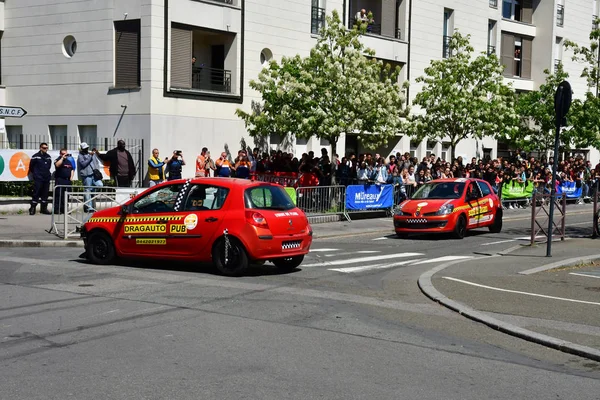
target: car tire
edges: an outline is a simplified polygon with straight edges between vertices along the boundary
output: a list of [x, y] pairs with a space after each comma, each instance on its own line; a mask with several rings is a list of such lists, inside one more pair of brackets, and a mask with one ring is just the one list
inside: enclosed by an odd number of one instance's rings
[[92, 232], [87, 240], [86, 253], [87, 259], [94, 264], [105, 265], [112, 263], [116, 257], [115, 247], [112, 239], [106, 232]]
[[[222, 238], [217, 241], [213, 247], [212, 254], [213, 263], [221, 274], [228, 276], [240, 276], [245, 273], [249, 265], [249, 260], [245, 249], [241, 243], [236, 239], [230, 236], [227, 238]], [[227, 257], [225, 257], [226, 251], [227, 249]]]
[[304, 259], [304, 255], [300, 255], [298, 256], [290, 257], [273, 259], [272, 261], [275, 266], [281, 270], [288, 271], [294, 270], [302, 263]]
[[467, 222], [466, 218], [464, 214], [462, 214], [458, 216], [455, 227], [453, 233], [453, 237], [457, 239], [462, 239], [465, 237], [467, 230]]
[[502, 222], [503, 216], [502, 209], [498, 209], [495, 216], [493, 223], [488, 228], [491, 233], [500, 233], [502, 229], [503, 221]]

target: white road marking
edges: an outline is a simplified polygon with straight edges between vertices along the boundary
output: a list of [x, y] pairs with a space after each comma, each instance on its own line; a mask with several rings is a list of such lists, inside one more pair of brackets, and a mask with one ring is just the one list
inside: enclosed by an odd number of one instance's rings
[[500, 241], [492, 242], [481, 244], [481, 246], [493, 245], [498, 244], [506, 243], [516, 241], [516, 239], [511, 239], [509, 240], [504, 240]]
[[337, 251], [340, 249], [327, 248], [323, 248], [325, 249], [311, 249], [310, 252], [324, 252]]
[[[524, 236], [526, 237], [521, 237], [514, 239], [517, 240], [524, 240], [529, 241], [531, 240], [531, 236]], [[539, 235], [534, 237], [536, 238], [534, 239], [540, 239], [544, 238], [545, 240], [546, 236], [544, 235]]]
[[430, 263], [451, 261], [465, 259], [471, 259], [475, 257], [469, 256], [444, 256], [439, 258], [429, 259], [417, 262], [411, 265], [418, 265]]
[[510, 293], [520, 294], [529, 296], [545, 298], [564, 301], [584, 304], [595, 305], [600, 305], [600, 303], [566, 298], [552, 296], [533, 293], [512, 290], [493, 287], [463, 280], [455, 278], [449, 277], [442, 277], [445, 279], [462, 283], [469, 285], [488, 289], [498, 291]]
[[584, 277], [595, 278], [600, 279], [600, 276], [587, 274], [581, 273], [570, 273], [570, 275], [580, 276]]
[[382, 269], [392, 268], [398, 266], [406, 265], [416, 260], [410, 260], [388, 264], [378, 265], [367, 266], [353, 267], [333, 269], [329, 269], [329, 271], [334, 271], [346, 273], [360, 272], [364, 271]]
[[386, 240], [390, 238], [387, 237], [382, 237], [373, 239], [371, 240], [375, 241]]
[[355, 258], [348, 259], [342, 260], [338, 260], [329, 262], [309, 264], [302, 264], [301, 267], [325, 267], [359, 263], [384, 260], [398, 258], [405, 258], [409, 257], [422, 256], [422, 253], [398, 253], [396, 254], [392, 254], [375, 256]]
[[[347, 252], [343, 253], [344, 255], [357, 254], [370, 254], [381, 253], [381, 251], [369, 250], [367, 250], [365, 251]], [[326, 254], [325, 257], [335, 257], [341, 255], [338, 253], [334, 253], [336, 254]]]

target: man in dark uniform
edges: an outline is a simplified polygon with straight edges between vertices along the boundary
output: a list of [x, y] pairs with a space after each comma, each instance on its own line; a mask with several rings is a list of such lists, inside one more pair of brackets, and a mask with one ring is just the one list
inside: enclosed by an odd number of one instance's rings
[[67, 192], [69, 188], [64, 186], [71, 186], [71, 184], [75, 169], [74, 165], [74, 161], [70, 154], [67, 154], [67, 149], [60, 149], [60, 156], [54, 161], [55, 169], [55, 183], [58, 187], [54, 192], [54, 202], [53, 206], [54, 214], [64, 214], [65, 210], [65, 192]]
[[48, 147], [47, 143], [41, 143], [39, 149], [41, 150], [33, 155], [30, 161], [29, 170], [34, 182], [34, 189], [31, 204], [29, 211], [30, 215], [35, 215], [37, 204], [41, 201], [41, 214], [50, 214], [47, 208], [48, 196], [51, 175], [50, 170], [52, 163], [51, 157], [47, 153]]

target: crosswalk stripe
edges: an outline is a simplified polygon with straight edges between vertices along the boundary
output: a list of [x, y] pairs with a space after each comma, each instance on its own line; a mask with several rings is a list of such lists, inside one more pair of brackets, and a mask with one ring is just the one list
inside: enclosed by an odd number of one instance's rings
[[310, 252], [324, 252], [337, 251], [340, 249], [327, 248], [323, 248], [321, 249], [311, 249]]
[[381, 255], [375, 256], [363, 257], [340, 260], [337, 260], [329, 262], [310, 264], [302, 264], [301, 267], [325, 267], [343, 265], [350, 264], [354, 264], [363, 262], [367, 262], [383, 260], [398, 258], [415, 257], [424, 255], [421, 253], [399, 253], [395, 254]]
[[373, 239], [371, 240], [375, 241], [386, 240], [390, 238], [387, 237], [382, 237]]
[[368, 266], [352, 267], [332, 269], [328, 269], [331, 271], [335, 271], [345, 273], [363, 272], [363, 271], [383, 269], [391, 268], [408, 264], [416, 260], [409, 260], [407, 261], [403, 261], [394, 263], [379, 265]]
[[[358, 251], [354, 252], [347, 252], [343, 253], [344, 255], [357, 254], [370, 254], [381, 253], [381, 251]], [[339, 253], [336, 253], [332, 254], [326, 254], [325, 257], [335, 257], [340, 255]]]
[[465, 259], [471, 259], [475, 257], [469, 256], [445, 256], [436, 258], [432, 259], [429, 259], [417, 262], [411, 265], [418, 265], [430, 263], [441, 262], [442, 262]]

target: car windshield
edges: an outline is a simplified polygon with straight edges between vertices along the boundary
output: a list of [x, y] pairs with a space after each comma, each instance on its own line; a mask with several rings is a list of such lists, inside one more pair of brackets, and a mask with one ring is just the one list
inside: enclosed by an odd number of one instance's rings
[[295, 206], [289, 196], [282, 187], [278, 186], [264, 185], [266, 186], [261, 186], [250, 188], [245, 191], [245, 200], [246, 208], [251, 209], [260, 209], [281, 210], [286, 211], [295, 208]]
[[465, 182], [432, 182], [424, 185], [417, 190], [411, 198], [412, 199], [456, 199], [460, 198], [464, 190], [465, 186]]

